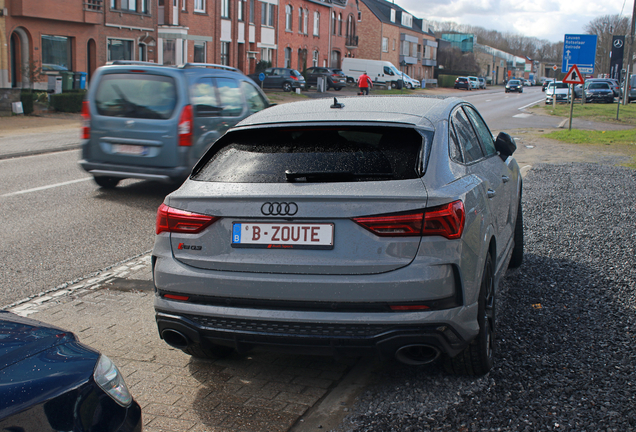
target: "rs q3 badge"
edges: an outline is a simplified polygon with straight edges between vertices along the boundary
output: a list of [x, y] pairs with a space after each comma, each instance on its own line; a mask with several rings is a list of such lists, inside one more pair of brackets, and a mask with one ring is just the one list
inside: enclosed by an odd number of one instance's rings
[[201, 250], [202, 248], [202, 246], [198, 245], [188, 245], [183, 243], [179, 243], [178, 245], [178, 249], [181, 250]]

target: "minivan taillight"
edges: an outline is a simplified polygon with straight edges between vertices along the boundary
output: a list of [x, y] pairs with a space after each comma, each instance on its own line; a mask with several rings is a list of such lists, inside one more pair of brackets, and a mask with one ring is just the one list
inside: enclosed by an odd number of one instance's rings
[[364, 217], [354, 218], [353, 221], [375, 234], [382, 237], [402, 236], [440, 236], [450, 239], [460, 239], [463, 232], [465, 219], [464, 205], [460, 199], [451, 203], [407, 214]]
[[81, 139], [90, 139], [90, 110], [88, 101], [83, 101], [82, 106], [82, 113], [81, 111], [82, 122]]
[[162, 203], [157, 211], [156, 222], [156, 235], [162, 232], [181, 233], [198, 233], [219, 219], [219, 217], [188, 212], [183, 210], [172, 208]]
[[178, 126], [179, 146], [191, 146], [193, 137], [193, 111], [191, 105], [186, 105], [183, 109], [180, 118]]
[[290, 75], [291, 78], [297, 81], [298, 81], [298, 78], [296, 76], [292, 75]]

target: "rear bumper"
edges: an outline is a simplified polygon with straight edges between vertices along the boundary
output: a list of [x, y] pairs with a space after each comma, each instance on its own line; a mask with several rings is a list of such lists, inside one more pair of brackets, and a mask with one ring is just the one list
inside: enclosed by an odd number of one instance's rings
[[190, 174], [191, 168], [183, 166], [168, 168], [122, 165], [94, 162], [85, 160], [81, 160], [77, 163], [86, 171], [96, 177], [102, 176], [103, 177], [130, 178], [159, 181], [166, 183], [171, 183], [184, 180]]
[[[197, 313], [183, 313], [176, 311], [173, 305], [166, 305], [166, 300], [156, 297], [155, 305], [157, 326], [162, 340], [165, 331], [175, 331], [186, 337], [188, 343], [204, 344], [209, 343], [231, 347], [240, 352], [246, 352], [253, 348], [260, 347], [272, 351], [301, 354], [343, 357], [366, 355], [376, 355], [385, 359], [394, 358], [400, 348], [411, 345], [422, 345], [431, 347], [436, 351], [454, 356], [461, 352], [471, 341], [460, 337], [458, 332], [448, 323], [425, 320], [410, 322], [373, 322], [372, 317], [363, 317], [347, 318], [343, 315], [360, 315], [358, 314], [342, 314], [340, 322], [315, 320], [298, 312], [272, 311], [258, 311], [258, 315], [270, 315], [269, 319], [251, 317], [247, 318], [231, 318], [224, 314], [212, 315]], [[459, 310], [447, 311], [453, 314], [466, 313]]]

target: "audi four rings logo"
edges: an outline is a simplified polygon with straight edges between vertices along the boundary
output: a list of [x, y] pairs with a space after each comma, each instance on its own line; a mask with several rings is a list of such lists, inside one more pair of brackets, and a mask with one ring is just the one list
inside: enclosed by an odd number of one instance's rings
[[279, 215], [281, 216], [286, 215], [292, 216], [296, 214], [298, 210], [298, 206], [293, 202], [280, 202], [265, 202], [261, 208], [261, 212], [265, 215], [270, 215], [274, 216]]

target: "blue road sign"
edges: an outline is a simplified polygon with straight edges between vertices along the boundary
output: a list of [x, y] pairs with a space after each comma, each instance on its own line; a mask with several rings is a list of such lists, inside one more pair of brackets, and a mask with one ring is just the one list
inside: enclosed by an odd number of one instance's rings
[[581, 74], [593, 74], [595, 62], [596, 53], [597, 35], [591, 35], [583, 34], [581, 35], [565, 35], [563, 51], [563, 56], [561, 69], [563, 73], [567, 73], [573, 65], [577, 65]]
[[265, 74], [261, 72], [258, 77], [261, 82], [264, 81], [265, 77]]

